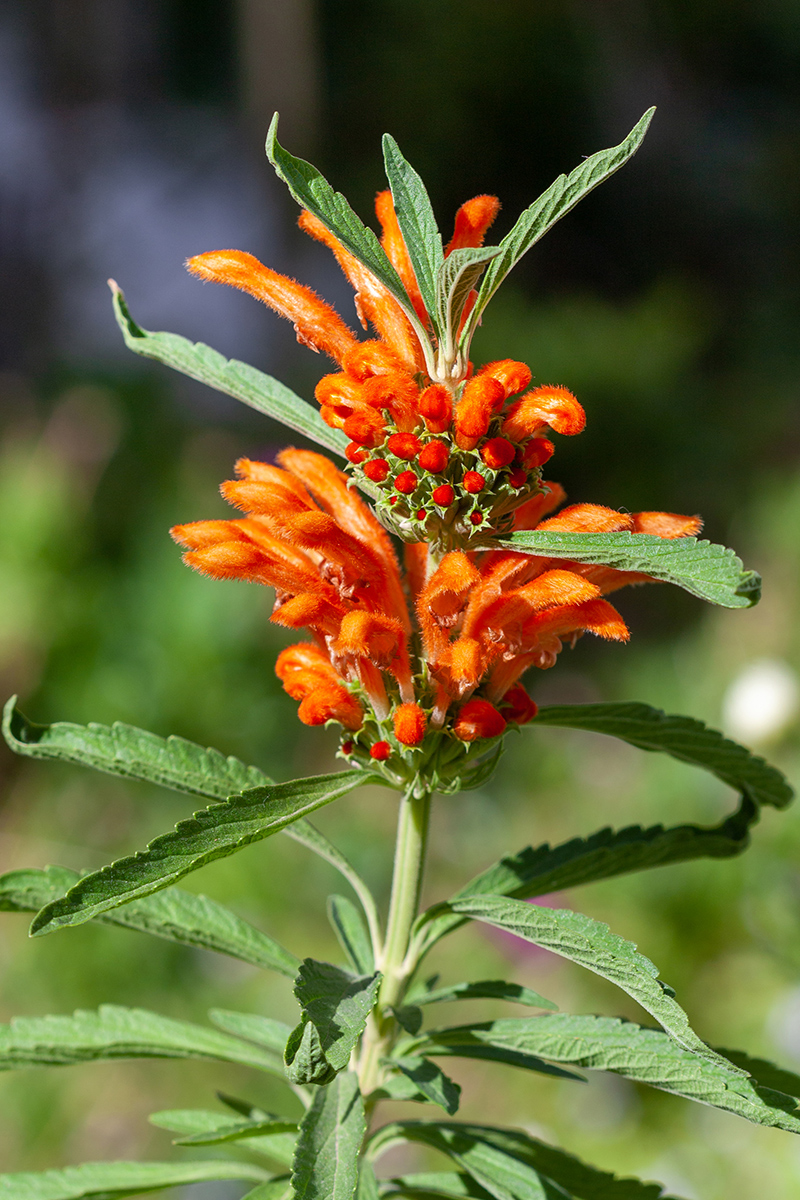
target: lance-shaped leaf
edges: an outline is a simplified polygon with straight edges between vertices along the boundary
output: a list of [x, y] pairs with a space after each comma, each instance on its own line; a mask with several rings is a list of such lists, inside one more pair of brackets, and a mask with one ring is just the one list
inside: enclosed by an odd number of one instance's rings
[[441, 336], [445, 344], [447, 357], [451, 357], [455, 347], [456, 336], [465, 306], [471, 292], [475, 288], [486, 265], [501, 252], [499, 247], [489, 246], [485, 247], [465, 247], [454, 250], [445, 259], [439, 268], [436, 280], [436, 309]]
[[383, 138], [383, 151], [386, 174], [389, 182], [395, 211], [424, 305], [433, 321], [437, 322], [437, 279], [444, 262], [444, 253], [441, 238], [427, 191], [420, 177], [403, 156], [394, 138], [386, 133]]
[[[255, 928], [224, 906], [204, 896], [190, 893], [178, 888], [169, 888], [163, 892], [101, 915], [97, 921], [146, 933], [175, 942], [227, 954], [255, 966], [276, 970], [292, 979], [301, 962], [272, 938]], [[82, 878], [78, 873], [62, 867], [49, 867], [44, 869], [23, 869], [0, 876], [0, 911], [35, 912], [62, 896]]]
[[800, 1113], [793, 1098], [769, 1087], [764, 1087], [718, 1054], [714, 1060], [682, 1049], [666, 1033], [617, 1018], [548, 1014], [531, 1018], [515, 1018], [429, 1031], [407, 1047], [406, 1052], [436, 1056], [477, 1057], [472, 1051], [484, 1046], [511, 1055], [536, 1055], [555, 1063], [587, 1069], [608, 1071], [637, 1082], [739, 1115], [754, 1123], [800, 1134]]
[[[749, 828], [758, 817], [758, 809], [749, 797], [745, 797], [739, 809], [719, 825], [706, 828], [687, 824], [666, 829], [660, 825], [645, 829], [635, 825], [618, 831], [605, 828], [585, 839], [575, 838], [552, 849], [547, 843], [537, 848], [527, 847], [517, 854], [503, 858], [479, 874], [457, 893], [454, 899], [490, 894], [530, 898], [633, 871], [705, 857], [725, 858], [741, 853], [749, 843]], [[444, 904], [434, 906], [418, 918], [415, 937], [420, 953], [424, 953], [441, 937], [462, 925], [464, 918]]]
[[0, 1071], [31, 1066], [69, 1065], [89, 1061], [125, 1058], [193, 1058], [241, 1063], [283, 1076], [280, 1065], [272, 1054], [229, 1035], [198, 1025], [165, 1017], [142, 1009], [103, 1005], [96, 1012], [78, 1011], [71, 1016], [19, 1017], [0, 1027]]
[[256, 1014], [244, 1013], [214, 1008], [208, 1014], [210, 1020], [220, 1028], [237, 1037], [264, 1047], [280, 1057], [291, 1027], [282, 1022]]
[[760, 599], [761, 578], [755, 571], [744, 571], [742, 562], [731, 549], [693, 537], [663, 538], [647, 534], [626, 532], [584, 533], [530, 530], [519, 531], [492, 543], [492, 547], [507, 549], [520, 553], [590, 564], [601, 564], [622, 571], [647, 576], [650, 580], [675, 584], [690, 593], [713, 604], [730, 608], [751, 607]]
[[423, 348], [429, 350], [429, 341], [403, 285], [374, 232], [363, 224], [343, 195], [335, 191], [318, 170], [311, 164], [290, 154], [277, 141], [278, 113], [273, 118], [267, 135], [266, 146], [267, 157], [278, 175], [299, 205], [313, 213], [357, 259], [384, 285], [400, 304], [413, 326]]
[[360, 911], [348, 898], [335, 894], [328, 897], [327, 910], [329, 920], [350, 964], [359, 975], [371, 974], [375, 970], [374, 954], [368, 931], [365, 926]]
[[304, 960], [299, 970], [294, 990], [303, 1012], [303, 1019], [317, 1030], [324, 1056], [334, 1071], [340, 1071], [347, 1065], [352, 1051], [366, 1024], [367, 1018], [375, 1003], [382, 976], [377, 972], [370, 975], [356, 976], [333, 965], [308, 958]]
[[[267, 1121], [271, 1115], [262, 1110], [248, 1107], [249, 1115], [243, 1121], [241, 1115], [233, 1116], [229, 1114], [197, 1109], [165, 1110], [151, 1114], [148, 1120], [155, 1126], [181, 1135], [172, 1144], [187, 1144], [187, 1139], [220, 1133], [257, 1121]], [[295, 1134], [278, 1132], [273, 1126], [270, 1133], [263, 1136], [247, 1136], [247, 1151], [261, 1155], [282, 1166], [291, 1167], [296, 1139]]]
[[682, 761], [705, 769], [730, 786], [749, 795], [755, 803], [782, 808], [789, 804], [795, 793], [782, 773], [746, 748], [694, 718], [671, 714], [639, 702], [625, 702], [556, 706], [540, 709], [536, 719], [537, 724], [578, 728], [617, 737], [644, 750], [662, 752]]
[[293, 1196], [290, 1175], [286, 1174], [275, 1178], [258, 1186], [244, 1196], [241, 1200], [292, 1200]]
[[394, 1144], [405, 1142], [419, 1143], [436, 1150], [450, 1158], [495, 1200], [569, 1200], [568, 1193], [544, 1180], [536, 1170], [527, 1163], [472, 1132], [472, 1127], [448, 1123], [425, 1123], [413, 1121], [399, 1121], [381, 1128], [370, 1142], [370, 1154], [375, 1157]]
[[466, 1200], [490, 1200], [490, 1193], [480, 1186], [466, 1173], [458, 1172], [426, 1172], [405, 1175], [385, 1180], [382, 1187], [381, 1196], [406, 1200], [450, 1200], [450, 1198], [466, 1198]]
[[687, 1015], [673, 997], [674, 993], [659, 979], [657, 967], [636, 949], [633, 943], [612, 932], [606, 924], [572, 910], [543, 907], [500, 896], [487, 896], [455, 901], [451, 905], [455, 911], [513, 934], [570, 960], [615, 984], [633, 998], [658, 1021], [680, 1046], [715, 1060], [719, 1058], [691, 1029]]
[[200, 1162], [176, 1163], [144, 1163], [126, 1162], [90, 1163], [58, 1170], [0, 1175], [0, 1200], [120, 1200], [125, 1197], [208, 1181], [254, 1181], [267, 1179], [266, 1173], [257, 1166], [240, 1162], [207, 1160]]
[[224, 1144], [229, 1142], [248, 1141], [264, 1135], [294, 1133], [298, 1130], [297, 1123], [271, 1115], [261, 1120], [224, 1122], [211, 1129], [189, 1135], [175, 1140], [174, 1144], [187, 1146]]
[[[30, 722], [16, 707], [16, 697], [12, 697], [4, 708], [3, 733], [11, 749], [24, 756], [65, 761], [124, 777], [157, 784], [182, 793], [195, 794], [213, 800], [222, 800], [253, 787], [270, 785], [274, 781], [257, 768], [210, 748], [204, 748], [183, 738], [172, 736], [166, 738], [120, 723], [109, 726], [94, 724], [82, 726], [68, 722], [40, 725]], [[374, 900], [364, 882], [341, 852], [307, 820], [299, 819], [285, 829], [286, 834], [328, 861], [346, 878], [356, 892], [375, 931], [380, 932]]]
[[327, 426], [317, 410], [276, 379], [243, 362], [228, 359], [204, 343], [194, 343], [182, 336], [167, 332], [152, 332], [139, 327], [130, 314], [123, 293], [114, 281], [110, 280], [115, 315], [127, 347], [136, 354], [155, 360], [244, 403], [342, 457], [348, 440], [342, 433]]
[[50, 932], [63, 926], [81, 924], [108, 910], [163, 889], [210, 862], [229, 855], [256, 841], [272, 836], [298, 818], [345, 795], [372, 778], [359, 771], [347, 771], [285, 783], [257, 787], [194, 814], [192, 818], [179, 822], [174, 831], [156, 838], [146, 849], [83, 877], [64, 897], [45, 906], [31, 924], [32, 935]]
[[458, 1110], [462, 1088], [450, 1078], [431, 1060], [420, 1056], [402, 1055], [391, 1060], [392, 1065], [396, 1068], [413, 1083], [419, 1092], [431, 1102], [440, 1106], [452, 1116]]
[[625, 139], [618, 146], [598, 152], [587, 158], [567, 176], [561, 175], [522, 215], [500, 244], [501, 253], [491, 265], [482, 283], [475, 306], [463, 332], [462, 341], [467, 346], [487, 305], [507, 275], [526, 252], [587, 194], [608, 178], [631, 158], [643, 141], [656, 108], [647, 111]]
[[356, 1076], [350, 1072], [341, 1072], [328, 1087], [319, 1089], [301, 1124], [292, 1176], [295, 1200], [352, 1200], [358, 1181], [358, 1161], [366, 1126], [364, 1108]]
[[532, 1007], [556, 1010], [558, 1006], [531, 989], [511, 982], [491, 980], [483, 981], [463, 982], [439, 988], [423, 990], [415, 990], [407, 995], [406, 999], [409, 1004], [420, 1006], [463, 999], [493, 999], [510, 1001]]
[[[576, 1157], [520, 1131], [500, 1129], [479, 1125], [448, 1125], [440, 1123], [439, 1128], [450, 1128], [494, 1147], [532, 1167], [541, 1177], [555, 1184], [574, 1200], [676, 1200], [666, 1196], [660, 1184], [629, 1178], [621, 1178], [585, 1163]], [[405, 1180], [417, 1180], [424, 1186], [425, 1178], [434, 1180], [434, 1176], [410, 1176]], [[448, 1195], [471, 1194], [456, 1191], [454, 1186]]]

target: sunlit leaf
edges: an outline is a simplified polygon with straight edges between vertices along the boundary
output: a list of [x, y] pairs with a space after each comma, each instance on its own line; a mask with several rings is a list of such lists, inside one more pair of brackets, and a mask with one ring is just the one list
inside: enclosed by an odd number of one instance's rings
[[439, 988], [424, 990], [415, 990], [407, 994], [408, 1003], [421, 1006], [464, 999], [494, 999], [510, 1001], [532, 1007], [556, 1010], [558, 1006], [531, 989], [511, 982], [491, 980], [466, 982], [459, 983]]
[[265, 1178], [265, 1172], [256, 1166], [242, 1162], [205, 1160], [201, 1162], [175, 1163], [145, 1163], [123, 1162], [93, 1163], [36, 1173], [21, 1173], [0, 1175], [0, 1199], [5, 1200], [114, 1200], [206, 1181], [231, 1180], [257, 1181]]
[[341, 1072], [328, 1087], [319, 1089], [300, 1127], [292, 1178], [295, 1200], [352, 1200], [358, 1181], [358, 1161], [366, 1126], [363, 1102], [358, 1087], [356, 1076], [350, 1072]]
[[327, 911], [329, 920], [346, 955], [350, 964], [357, 973], [364, 976], [373, 973], [375, 968], [373, 950], [368, 931], [365, 926], [359, 909], [347, 898], [339, 895], [330, 895], [328, 899]]
[[444, 262], [444, 253], [441, 238], [427, 191], [419, 175], [403, 157], [395, 140], [390, 134], [383, 136], [383, 150], [385, 167], [392, 194], [395, 212], [425, 308], [433, 321], [437, 323], [437, 279]]

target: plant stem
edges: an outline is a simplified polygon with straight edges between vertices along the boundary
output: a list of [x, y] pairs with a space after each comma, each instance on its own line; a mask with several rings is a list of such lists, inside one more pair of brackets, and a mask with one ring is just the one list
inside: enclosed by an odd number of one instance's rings
[[408, 788], [400, 804], [391, 896], [386, 936], [382, 954], [377, 964], [383, 975], [376, 1008], [369, 1018], [363, 1039], [359, 1065], [359, 1075], [362, 1093], [366, 1095], [376, 1087], [379, 1079], [381, 1059], [387, 1054], [397, 1033], [397, 1022], [385, 1010], [400, 1003], [414, 964], [407, 960], [411, 929], [417, 914], [426, 852], [431, 798], [427, 790], [418, 795], [415, 783]]

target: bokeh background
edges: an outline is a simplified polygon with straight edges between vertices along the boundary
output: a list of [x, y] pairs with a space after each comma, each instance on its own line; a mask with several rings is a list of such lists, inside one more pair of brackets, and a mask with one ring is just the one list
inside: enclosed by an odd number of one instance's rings
[[[367, 220], [382, 180], [378, 138], [388, 128], [424, 176], [445, 231], [460, 201], [484, 190], [501, 196], [500, 234], [558, 173], [622, 137], [649, 104], [660, 107], [640, 155], [568, 217], [527, 257], [490, 310], [474, 357], [522, 357], [540, 382], [565, 382], [587, 407], [588, 432], [560, 443], [552, 471], [575, 501], [703, 513], [710, 538], [731, 543], [766, 578], [763, 603], [751, 612], [714, 612], [675, 590], [648, 587], [619, 597], [634, 634], [630, 648], [582, 643], [533, 684], [540, 702], [634, 698], [705, 718], [767, 754], [800, 781], [798, 705], [800, 570], [800, 266], [796, 234], [800, 188], [800, 10], [789, 0], [492, 0], [6, 0], [0, 12], [0, 563], [0, 679], [35, 720], [124, 721], [214, 745], [286, 778], [330, 767], [333, 738], [301, 727], [270, 666], [284, 636], [268, 625], [269, 598], [253, 586], [212, 583], [186, 571], [166, 532], [171, 523], [225, 514], [216, 489], [238, 455], [271, 456], [283, 434], [248, 409], [126, 353], [111, 314], [105, 278], [118, 278], [140, 323], [173, 330], [255, 364], [309, 396], [325, 365], [295, 344], [291, 329], [247, 297], [192, 282], [181, 268], [186, 255], [231, 245], [313, 285], [352, 319], [350, 292], [325, 251], [295, 230], [296, 211], [263, 159], [263, 138], [272, 109], [281, 109], [283, 144], [315, 160]], [[800, 1065], [800, 809], [765, 814], [743, 859], [690, 864], [599, 884], [557, 898], [609, 922], [656, 961], [707, 1040]], [[790, 1200], [800, 1188], [800, 1145], [795, 1138], [609, 1078], [577, 1086], [475, 1064], [455, 1064], [467, 1118], [505, 1120], [544, 1135], [608, 1168], [658, 1178], [686, 1200]], [[699, 773], [583, 733], [526, 729], [486, 790], [438, 802], [427, 896], [439, 899], [502, 852], [631, 823], [717, 821], [736, 798]], [[26, 918], [6, 915], [0, 936], [0, 1018], [122, 1002], [199, 1020], [211, 1004], [295, 1019], [289, 983], [135, 934], [92, 926], [29, 942]], [[277, 1105], [268, 1085], [231, 1067], [151, 1062], [32, 1071], [1, 1079], [0, 1163], [6, 1172], [108, 1158], [176, 1156], [165, 1134], [147, 1125], [148, 1110], [212, 1102], [215, 1085]], [[2, 752], [0, 866], [98, 867], [191, 812], [189, 799], [73, 769], [17, 761]], [[334, 955], [323, 902], [340, 881], [286, 838], [276, 838], [205, 870], [188, 884], [227, 901], [302, 954]], [[565, 1009], [641, 1016], [634, 1004], [593, 977], [515, 942], [465, 930], [446, 942], [431, 965], [450, 980], [507, 973], [551, 996]], [[319, 819], [380, 890], [387, 879], [395, 805], [376, 791], [346, 799]], [[236, 1200], [243, 1188], [209, 1184], [183, 1191], [183, 1200]], [[458, 1021], [493, 1011], [485, 1004], [441, 1014]]]

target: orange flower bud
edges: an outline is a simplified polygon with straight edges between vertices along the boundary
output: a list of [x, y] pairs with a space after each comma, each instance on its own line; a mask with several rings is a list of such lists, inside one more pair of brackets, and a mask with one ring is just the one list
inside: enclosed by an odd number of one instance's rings
[[533, 437], [524, 450], [522, 459], [524, 466], [530, 469], [538, 469], [551, 458], [555, 451], [555, 446], [549, 439], [541, 437]]
[[448, 507], [452, 502], [454, 498], [454, 489], [449, 485], [442, 485], [433, 490], [432, 497], [434, 503], [442, 507]]
[[345, 433], [352, 441], [369, 448], [374, 448], [382, 442], [385, 435], [385, 423], [379, 412], [365, 405], [345, 419], [342, 427]]
[[355, 465], [363, 464], [368, 457], [367, 453], [361, 446], [354, 442], [350, 442], [345, 449], [345, 455], [349, 462]]
[[569, 390], [561, 386], [543, 386], [535, 389], [510, 406], [501, 431], [512, 440], [520, 442], [544, 427], [549, 426], [558, 432], [567, 435], [579, 434], [585, 426], [585, 411]]
[[525, 724], [534, 719], [538, 711], [538, 707], [521, 684], [516, 684], [510, 688], [503, 699], [502, 710], [506, 721], [512, 721], [520, 725]]
[[488, 375], [499, 381], [503, 386], [506, 398], [516, 394], [528, 386], [531, 380], [531, 372], [526, 364], [508, 359], [489, 363], [480, 368], [479, 375]]
[[491, 469], [498, 470], [510, 464], [516, 455], [515, 447], [505, 438], [498, 437], [489, 440], [482, 447], [480, 453], [485, 464]]
[[362, 395], [365, 402], [375, 409], [389, 411], [399, 429], [406, 431], [412, 431], [418, 424], [417, 410], [419, 394], [419, 390], [413, 378], [406, 372], [394, 371], [369, 378], [362, 384]]
[[329, 720], [335, 720], [351, 731], [359, 730], [363, 722], [364, 711], [359, 702], [340, 684], [326, 683], [313, 690], [301, 702], [298, 711], [298, 717], [305, 725], [314, 726], [325, 724]]
[[343, 361], [344, 370], [362, 382], [371, 376], [381, 375], [404, 370], [403, 363], [398, 354], [383, 341], [371, 340], [364, 342], [360, 342], [350, 350]]
[[463, 482], [463, 486], [466, 491], [471, 494], [477, 494], [481, 492], [485, 485], [486, 481], [484, 477], [478, 473], [473, 471], [468, 471], [464, 473]]
[[487, 231], [495, 219], [501, 206], [497, 197], [486, 195], [479, 195], [461, 205], [456, 214], [454, 232], [445, 252], [446, 256], [456, 249], [481, 246]]
[[462, 450], [472, 450], [487, 433], [492, 413], [502, 406], [505, 399], [505, 393], [502, 383], [488, 375], [477, 375], [466, 383], [462, 396], [456, 407], [454, 423], [456, 442]]
[[391, 454], [406, 461], [412, 461], [420, 452], [422, 445], [418, 438], [413, 433], [397, 433], [389, 437], [386, 447]]
[[348, 612], [342, 620], [338, 636], [333, 645], [334, 654], [366, 658], [379, 668], [387, 668], [397, 657], [404, 645], [405, 639], [404, 632], [399, 622], [390, 617], [359, 609]]
[[380, 741], [373, 744], [369, 751], [370, 757], [377, 761], [386, 761], [390, 757], [392, 752], [391, 745], [386, 741]]
[[447, 431], [450, 427], [452, 419], [452, 398], [448, 389], [443, 384], [432, 384], [421, 393], [418, 403], [419, 412], [425, 420], [428, 431], [435, 433], [442, 433]]
[[393, 718], [394, 731], [397, 739], [401, 744], [409, 746], [416, 746], [423, 740], [426, 727], [426, 715], [417, 703], [408, 703], [400, 706], [395, 712]]
[[365, 475], [373, 482], [379, 483], [385, 481], [390, 471], [389, 463], [385, 459], [379, 458], [373, 458], [364, 464], [363, 470]]
[[501, 735], [506, 727], [506, 721], [497, 709], [487, 701], [477, 698], [473, 698], [464, 705], [459, 712], [454, 725], [454, 733], [462, 741], [470, 742], [483, 738], [492, 738]]
[[408, 470], [400, 473], [395, 479], [394, 484], [396, 490], [402, 494], [412, 494], [418, 485], [418, 478], [414, 471]]
[[443, 441], [431, 441], [424, 446], [419, 455], [419, 465], [425, 470], [435, 474], [441, 473], [445, 468], [449, 459], [449, 449]]

